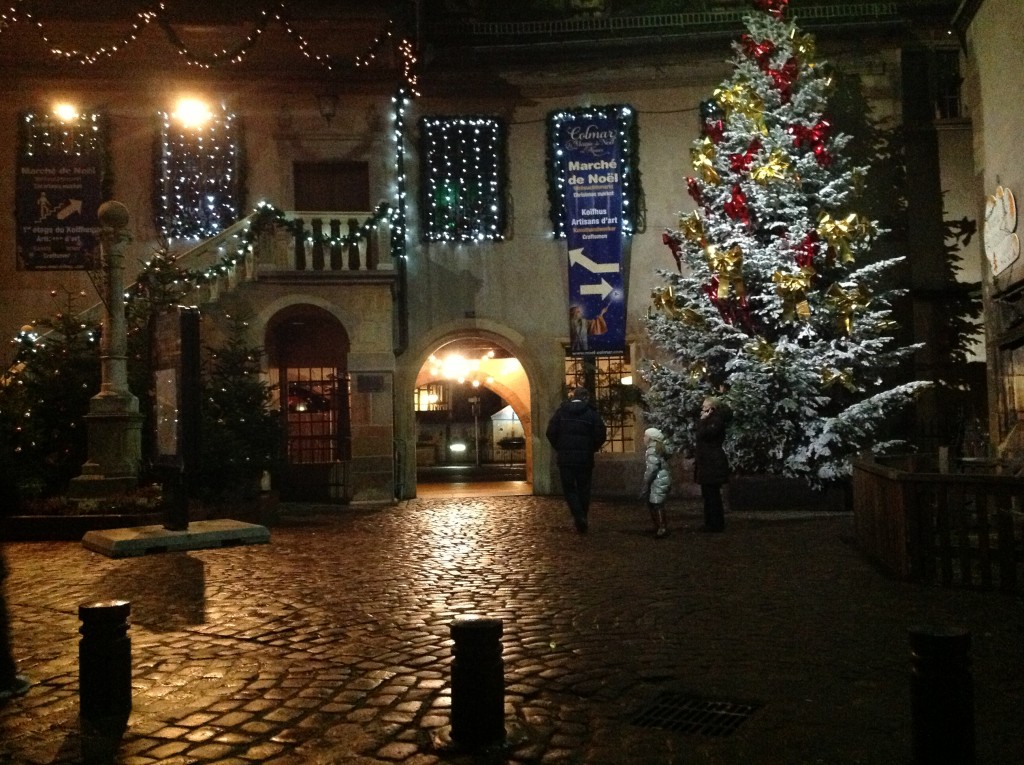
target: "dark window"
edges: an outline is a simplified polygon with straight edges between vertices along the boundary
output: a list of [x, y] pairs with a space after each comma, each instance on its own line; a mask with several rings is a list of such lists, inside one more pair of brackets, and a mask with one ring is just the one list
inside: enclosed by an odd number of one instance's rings
[[502, 239], [505, 230], [506, 138], [504, 125], [496, 119], [484, 117], [460, 118], [423, 118], [420, 122], [422, 189], [424, 213], [423, 237], [430, 241], [464, 242]]
[[301, 211], [370, 211], [369, 167], [366, 162], [333, 161], [329, 162], [295, 162], [294, 167], [294, 189], [295, 209]]
[[581, 356], [570, 355], [568, 351], [565, 360], [565, 383], [567, 391], [579, 386], [585, 386], [592, 391], [595, 404], [605, 422], [607, 430], [607, 440], [600, 452], [606, 453], [624, 453], [633, 451], [635, 423], [634, 407], [636, 394], [632, 384], [632, 370], [628, 357], [620, 354]]

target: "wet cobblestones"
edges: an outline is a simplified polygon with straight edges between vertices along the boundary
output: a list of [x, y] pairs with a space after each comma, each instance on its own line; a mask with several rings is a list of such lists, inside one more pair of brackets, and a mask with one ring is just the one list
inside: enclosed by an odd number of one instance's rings
[[[685, 507], [669, 508], [676, 526], [667, 540], [652, 540], [645, 511], [636, 504], [596, 503], [590, 534], [577, 536], [559, 499], [524, 496], [418, 500], [376, 509], [341, 508], [284, 515], [269, 544], [111, 560], [71, 543], [19, 543], [6, 546], [12, 573], [6, 585], [20, 667], [36, 684], [27, 696], [0, 708], [0, 763], [72, 763], [81, 761], [77, 689], [78, 604], [117, 598], [132, 602], [133, 711], [117, 760], [128, 765], [159, 763], [330, 763], [426, 765], [448, 762], [643, 764], [666, 763], [883, 765], [910, 761], [907, 629], [918, 624], [948, 624], [972, 630], [979, 764], [1024, 763], [1024, 745], [1018, 731], [1024, 688], [1024, 608], [1019, 597], [922, 588], [885, 578], [843, 539], [853, 527], [848, 515], [731, 517], [725, 535], [697, 534], [698, 515]], [[506, 742], [502, 748], [471, 756], [438, 743], [450, 719], [451, 621], [469, 613], [503, 619]], [[730, 736], [714, 738], [630, 725], [632, 715], [661, 690], [757, 702], [761, 707]]]

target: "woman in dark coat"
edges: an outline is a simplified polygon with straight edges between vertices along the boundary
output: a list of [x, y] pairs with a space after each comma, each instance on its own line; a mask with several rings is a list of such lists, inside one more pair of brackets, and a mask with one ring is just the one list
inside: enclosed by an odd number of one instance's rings
[[724, 531], [724, 508], [721, 490], [723, 485], [729, 481], [730, 465], [723, 447], [727, 425], [731, 419], [731, 410], [713, 397], [708, 397], [703, 402], [700, 415], [695, 427], [695, 447], [694, 474], [695, 482], [700, 485], [704, 506], [704, 531], [719, 532]]

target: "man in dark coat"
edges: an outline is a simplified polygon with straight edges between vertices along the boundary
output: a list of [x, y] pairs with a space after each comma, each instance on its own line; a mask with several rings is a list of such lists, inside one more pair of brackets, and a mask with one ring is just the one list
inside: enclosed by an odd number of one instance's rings
[[606, 427], [599, 413], [591, 405], [589, 391], [584, 387], [577, 387], [568, 401], [562, 403], [549, 422], [546, 432], [547, 438], [557, 453], [557, 461], [564, 495], [578, 532], [582, 534], [588, 530], [588, 518], [594, 460], [594, 455], [606, 441]]
[[695, 483], [700, 484], [704, 507], [704, 531], [719, 532], [724, 531], [724, 509], [721, 491], [723, 484], [728, 482], [730, 471], [729, 461], [723, 447], [727, 426], [732, 414], [730, 409], [711, 396], [704, 400], [699, 418], [695, 426], [694, 472]]

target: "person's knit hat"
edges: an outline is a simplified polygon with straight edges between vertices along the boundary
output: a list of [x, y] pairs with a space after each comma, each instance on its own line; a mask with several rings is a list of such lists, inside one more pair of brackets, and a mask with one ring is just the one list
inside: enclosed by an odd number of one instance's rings
[[590, 391], [585, 387], [581, 386], [574, 389], [571, 398], [574, 399], [584, 401], [589, 401], [590, 395]]
[[663, 433], [660, 429], [652, 427], [645, 430], [644, 435], [647, 438], [658, 441], [664, 443], [665, 437]]

